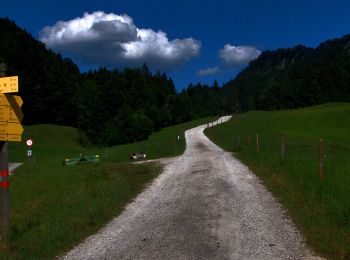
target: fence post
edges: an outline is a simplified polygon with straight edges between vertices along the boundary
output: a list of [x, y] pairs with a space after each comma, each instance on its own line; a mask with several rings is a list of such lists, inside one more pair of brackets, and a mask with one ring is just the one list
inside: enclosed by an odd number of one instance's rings
[[247, 145], [250, 146], [251, 141], [251, 137], [249, 136], [248, 135]]
[[281, 133], [281, 146], [280, 153], [281, 159], [284, 159], [285, 155], [285, 134], [283, 133]]
[[259, 136], [257, 132], [256, 135], [256, 149], [258, 153], [260, 149], [258, 148], [260, 148], [259, 145]]
[[324, 175], [324, 143], [322, 138], [321, 137], [319, 144], [319, 178], [322, 179], [323, 179]]

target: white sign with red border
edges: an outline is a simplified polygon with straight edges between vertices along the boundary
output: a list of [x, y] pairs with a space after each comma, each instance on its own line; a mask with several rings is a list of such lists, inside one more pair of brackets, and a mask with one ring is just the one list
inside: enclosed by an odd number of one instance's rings
[[26, 141], [26, 145], [30, 147], [31, 146], [33, 145], [33, 140], [31, 139], [27, 139]]

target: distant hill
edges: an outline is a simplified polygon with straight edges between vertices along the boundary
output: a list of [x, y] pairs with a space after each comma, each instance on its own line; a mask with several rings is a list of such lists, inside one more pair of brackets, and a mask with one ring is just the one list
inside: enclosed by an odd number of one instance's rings
[[75, 125], [76, 118], [73, 112], [72, 114], [73, 98], [79, 81], [80, 73], [78, 67], [69, 59], [64, 59], [59, 55], [47, 49], [44, 44], [34, 38], [26, 31], [20, 28], [12, 21], [8, 19], [0, 19], [0, 62], [4, 62], [8, 68], [7, 75], [19, 75], [19, 93], [24, 100], [23, 109], [25, 115], [23, 121], [26, 124], [49, 123], [71, 125]]
[[236, 78], [225, 84], [223, 88], [235, 98], [241, 109], [246, 110], [258, 109], [267, 110], [302, 107], [329, 102], [350, 102], [350, 35], [346, 35], [340, 38], [326, 41], [322, 43], [316, 48], [309, 48], [301, 45], [291, 48], [278, 49], [274, 51], [264, 51], [257, 59], [252, 61]]

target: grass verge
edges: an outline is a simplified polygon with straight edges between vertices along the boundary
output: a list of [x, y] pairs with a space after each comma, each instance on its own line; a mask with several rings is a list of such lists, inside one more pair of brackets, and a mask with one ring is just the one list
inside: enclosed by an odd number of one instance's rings
[[[330, 259], [350, 259], [350, 156], [350, 104], [329, 104], [302, 109], [282, 111], [264, 112], [255, 111], [235, 116], [232, 120], [227, 123], [205, 130], [208, 137], [227, 151], [231, 151], [257, 175], [261, 178], [270, 191], [276, 196], [289, 212], [293, 220], [305, 236], [307, 243], [320, 254]], [[318, 173], [319, 162], [318, 147], [320, 138], [324, 138], [325, 148], [324, 169], [325, 173], [324, 178], [320, 179]], [[281, 133], [286, 135], [286, 149], [285, 156], [282, 160], [280, 155]], [[256, 141], [256, 133], [259, 138], [259, 152], [257, 152]]]
[[[10, 240], [8, 246], [0, 245], [0, 259], [50, 259], [70, 249], [84, 238], [94, 233], [110, 220], [119, 214], [128, 203], [151, 181], [161, 172], [160, 167], [154, 164], [130, 164], [128, 156], [131, 152], [142, 151], [146, 153], [149, 159], [179, 155], [185, 150], [184, 130], [212, 121], [214, 118], [206, 118], [166, 128], [154, 134], [147, 140], [137, 143], [106, 148], [87, 148], [79, 145], [77, 129], [67, 127], [48, 125], [36, 125], [25, 128], [23, 139], [30, 138], [34, 139], [33, 151], [35, 155], [35, 163], [26, 162], [26, 148], [24, 142], [18, 143], [9, 143], [9, 162], [24, 162], [24, 165], [17, 169], [10, 179]], [[80, 154], [100, 154], [101, 164], [88, 164], [66, 167], [61, 164], [65, 158], [76, 157]]]

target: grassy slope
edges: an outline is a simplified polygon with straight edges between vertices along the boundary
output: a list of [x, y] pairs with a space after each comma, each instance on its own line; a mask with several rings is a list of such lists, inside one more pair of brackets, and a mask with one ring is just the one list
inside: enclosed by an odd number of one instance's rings
[[[316, 250], [325, 256], [334, 259], [350, 259], [350, 172], [350, 104], [329, 104], [296, 110], [265, 112], [250, 112], [236, 116], [228, 123], [206, 130], [206, 134], [219, 145], [228, 151], [234, 151], [235, 155], [251, 168], [264, 182], [287, 209], [295, 222], [304, 234], [308, 243]], [[325, 176], [322, 181], [318, 176], [318, 143], [320, 138], [325, 139]], [[280, 156], [280, 132], [286, 133], [286, 157], [282, 160]], [[255, 139], [256, 133], [259, 133], [260, 145], [260, 152], [256, 152]], [[237, 147], [238, 135], [240, 139], [240, 148]]]
[[[30, 138], [34, 140], [33, 150], [36, 158], [36, 163], [27, 163], [25, 158], [26, 154], [25, 142], [9, 144], [9, 152], [10, 162], [25, 162], [25, 164], [16, 170], [10, 181], [10, 199], [11, 231], [9, 248], [0, 247], [0, 260], [6, 255], [11, 259], [49, 259], [67, 250], [86, 236], [94, 233], [109, 220], [120, 213], [125, 205], [141, 191], [145, 185], [158, 175], [160, 168], [155, 165], [133, 165], [127, 162], [129, 153], [136, 151], [143, 151], [151, 158], [155, 158], [178, 155], [185, 150], [184, 130], [213, 120], [213, 118], [206, 118], [167, 128], [155, 133], [146, 141], [133, 144], [122, 145], [104, 149], [94, 148], [82, 148], [78, 142], [78, 134], [75, 128], [49, 125], [40, 125], [25, 127], [23, 139]], [[85, 165], [66, 167], [61, 164], [65, 158], [80, 156], [78, 154], [101, 154], [102, 163], [95, 165]], [[174, 147], [174, 137], [181, 136]]]

